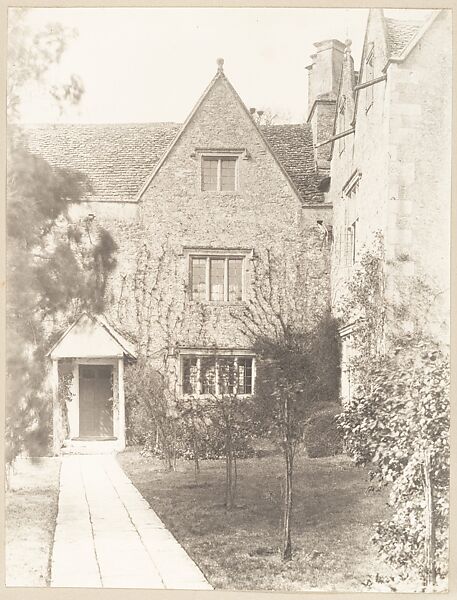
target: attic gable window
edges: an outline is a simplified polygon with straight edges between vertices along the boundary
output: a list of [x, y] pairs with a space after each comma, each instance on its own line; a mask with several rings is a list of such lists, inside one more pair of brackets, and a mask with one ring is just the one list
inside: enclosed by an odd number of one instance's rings
[[236, 191], [237, 187], [237, 156], [202, 156], [201, 171], [201, 187], [202, 191]]

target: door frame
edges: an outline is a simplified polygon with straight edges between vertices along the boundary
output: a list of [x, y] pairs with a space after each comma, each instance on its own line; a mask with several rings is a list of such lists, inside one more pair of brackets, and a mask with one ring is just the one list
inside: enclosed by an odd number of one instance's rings
[[[81, 420], [85, 415], [92, 422], [91, 433], [87, 431], [83, 434], [80, 430], [78, 439], [87, 441], [96, 440], [115, 440], [114, 433], [114, 398], [115, 380], [114, 366], [109, 364], [94, 364], [90, 365], [78, 364], [80, 392], [81, 393], [81, 386], [82, 368], [89, 368], [96, 371], [92, 377], [85, 377], [86, 381], [86, 391], [89, 395], [86, 399], [83, 413], [81, 406], [81, 395], [79, 397], [79, 421], [81, 430]], [[100, 386], [96, 384], [103, 379], [102, 394], [100, 394]], [[105, 436], [102, 432], [102, 430], [109, 431]], [[100, 373], [101, 368], [105, 369], [105, 373]]]
[[122, 359], [106, 357], [108, 358], [95, 358], [97, 359], [81, 358], [75, 359], [75, 371], [74, 375], [75, 389], [77, 402], [74, 407], [73, 416], [74, 427], [72, 428], [71, 439], [76, 440], [80, 438], [80, 426], [79, 422], [80, 406], [79, 386], [80, 366], [112, 366], [113, 394], [112, 410], [113, 424], [113, 432], [112, 437], [105, 439], [119, 440], [119, 431], [120, 427], [119, 420], [119, 378], [120, 374], [119, 369], [119, 363]]

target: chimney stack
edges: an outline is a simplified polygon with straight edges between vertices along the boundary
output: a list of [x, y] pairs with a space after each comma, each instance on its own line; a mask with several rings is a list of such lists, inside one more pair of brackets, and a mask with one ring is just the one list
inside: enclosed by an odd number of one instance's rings
[[[311, 125], [315, 145], [331, 137], [332, 133], [338, 92], [344, 58], [345, 44], [335, 39], [331, 39], [315, 43], [316, 53], [311, 56], [312, 63], [306, 67], [308, 71], [308, 116], [307, 120]], [[329, 170], [330, 144], [315, 150], [315, 159], [318, 170], [325, 171]]]
[[336, 39], [332, 39], [315, 43], [316, 53], [311, 56], [312, 64], [307, 67], [308, 71], [308, 112], [311, 110], [314, 103], [320, 96], [324, 95], [330, 98], [336, 99], [344, 56], [345, 44]]

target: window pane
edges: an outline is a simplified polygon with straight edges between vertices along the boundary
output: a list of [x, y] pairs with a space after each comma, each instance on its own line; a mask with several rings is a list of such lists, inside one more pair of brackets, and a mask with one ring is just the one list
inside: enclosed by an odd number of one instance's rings
[[192, 292], [192, 300], [206, 300], [206, 258], [192, 258], [191, 276], [192, 278], [191, 284]]
[[228, 268], [229, 268], [228, 277], [229, 278], [228, 285], [228, 301], [242, 301], [242, 269], [243, 259], [229, 259], [229, 263]]
[[201, 390], [203, 394], [216, 394], [216, 387], [215, 383], [216, 375], [216, 361], [215, 357], [202, 357], [200, 360], [200, 372]]
[[217, 158], [202, 158], [202, 191], [213, 191], [217, 190], [217, 178], [218, 162], [219, 162]]
[[213, 301], [224, 302], [224, 271], [225, 259], [210, 259], [210, 299]]
[[198, 374], [197, 357], [185, 357], [182, 362], [183, 374], [182, 378], [183, 388], [183, 394], [197, 394], [198, 392], [197, 381], [198, 383]]
[[252, 394], [252, 358], [243, 358], [239, 357], [238, 360], [238, 394]]
[[233, 357], [219, 357], [218, 362], [218, 372], [219, 394], [232, 394], [235, 392], [236, 380], [235, 361]]
[[221, 160], [221, 191], [230, 191], [235, 190], [235, 176], [236, 158], [225, 158]]

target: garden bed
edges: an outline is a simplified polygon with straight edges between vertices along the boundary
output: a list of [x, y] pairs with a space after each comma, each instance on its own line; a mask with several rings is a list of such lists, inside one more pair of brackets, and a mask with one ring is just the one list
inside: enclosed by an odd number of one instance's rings
[[57, 510], [59, 484], [60, 458], [40, 458], [33, 461], [29, 459], [18, 459], [10, 479], [10, 488], [5, 495], [5, 528], [6, 532], [5, 555], [6, 586], [31, 586], [35, 587], [49, 585], [50, 573], [50, 560]]
[[386, 516], [386, 497], [384, 493], [369, 491], [369, 483], [366, 471], [355, 467], [346, 456], [310, 459], [297, 455], [294, 493], [293, 538], [294, 556], [292, 562], [283, 562], [280, 555], [281, 533], [281, 509], [282, 461], [280, 456], [269, 456], [238, 461], [238, 507], [228, 513], [224, 507], [224, 461], [202, 461], [200, 474], [196, 481], [192, 462], [179, 460], [176, 472], [167, 472], [159, 459], [142, 457], [137, 449], [129, 449], [117, 458], [127, 474], [152, 507], [202, 570], [211, 584], [217, 589], [272, 590], [283, 591], [367, 591], [363, 583], [378, 572], [387, 573], [369, 540], [376, 522]]

